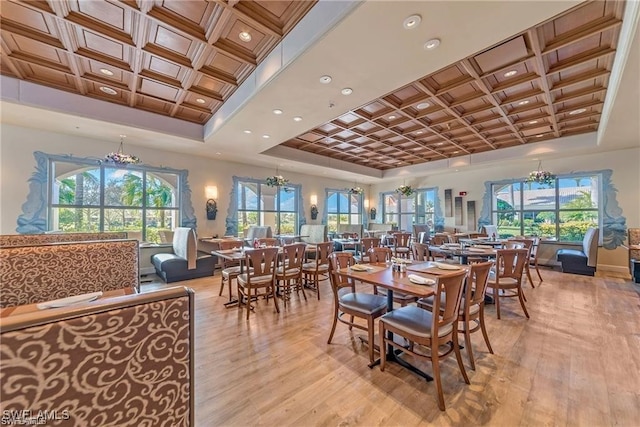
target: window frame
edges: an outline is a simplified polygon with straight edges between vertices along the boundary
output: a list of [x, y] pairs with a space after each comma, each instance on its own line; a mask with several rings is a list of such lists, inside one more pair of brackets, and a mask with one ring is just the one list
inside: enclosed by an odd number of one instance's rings
[[[157, 167], [145, 165], [115, 165], [103, 162], [99, 159], [88, 157], [77, 157], [70, 155], [56, 155], [35, 151], [34, 155], [36, 162], [36, 170], [30, 179], [30, 192], [23, 207], [23, 213], [19, 216], [16, 231], [22, 234], [42, 233], [50, 231], [53, 224], [53, 210], [60, 207], [65, 208], [94, 208], [100, 210], [99, 231], [104, 231], [104, 209], [111, 209], [115, 207], [104, 205], [104, 191], [105, 183], [104, 176], [106, 168], [141, 172], [144, 178], [147, 173], [168, 174], [173, 174], [177, 176], [176, 196], [175, 201], [176, 206], [170, 209], [177, 209], [177, 219], [174, 227], [179, 225], [184, 227], [195, 228], [197, 223], [191, 201], [191, 193], [188, 182], [188, 171], [164, 167]], [[66, 163], [77, 165], [79, 170], [83, 167], [100, 170], [100, 203], [96, 205], [71, 205], [54, 203], [53, 199], [55, 180], [53, 163]], [[143, 210], [142, 225], [143, 240], [146, 233], [146, 210]], [[143, 206], [147, 204], [146, 193], [146, 180], [143, 180]], [[129, 208], [124, 206], [116, 206], [117, 210]], [[140, 207], [131, 207], [132, 210]]]
[[[341, 195], [345, 195], [349, 200], [355, 194], [351, 194], [348, 189], [325, 188], [325, 213], [323, 222], [329, 227], [329, 215], [337, 215], [336, 228], [336, 232], [339, 225], [344, 223], [340, 222], [340, 215], [347, 215], [349, 221], [343, 224], [352, 225], [350, 224], [356, 224], [352, 222], [352, 215], [357, 215], [360, 221], [357, 225], [365, 225], [364, 195], [363, 193], [357, 194], [358, 200], [358, 207], [357, 212], [351, 212], [352, 205], [348, 202], [348, 212], [346, 213], [340, 211], [340, 203]], [[336, 194], [337, 199], [337, 203], [336, 207], [337, 211], [336, 213], [329, 212], [329, 200], [330, 194]], [[329, 231], [335, 231], [333, 230], [328, 230]]]
[[[423, 222], [419, 222], [420, 216], [419, 209], [415, 209], [418, 205], [418, 198], [420, 193], [424, 194], [425, 199], [428, 200], [427, 194], [432, 193], [433, 203], [434, 201], [433, 211], [428, 215], [432, 216], [432, 226], [429, 227], [431, 232], [437, 231], [444, 223], [440, 209], [440, 201], [438, 195], [438, 187], [422, 187], [414, 190], [414, 193], [410, 196], [405, 196], [395, 191], [381, 192], [379, 200], [382, 214], [381, 219], [384, 224], [388, 215], [398, 215], [398, 221], [397, 226], [399, 230], [414, 231], [404, 228], [402, 221], [403, 216], [406, 217], [411, 216], [411, 228], [415, 225], [422, 225], [430, 223], [426, 220], [427, 212], [423, 212]], [[398, 212], [389, 213], [386, 209], [385, 197], [399, 194]], [[414, 198], [414, 211], [405, 213], [402, 212], [402, 200]]]

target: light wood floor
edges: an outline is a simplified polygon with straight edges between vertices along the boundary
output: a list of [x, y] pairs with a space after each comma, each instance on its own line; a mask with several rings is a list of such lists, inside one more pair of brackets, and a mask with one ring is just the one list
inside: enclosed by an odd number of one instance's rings
[[[476, 371], [471, 371], [463, 349], [463, 356], [472, 385], [464, 384], [453, 356], [442, 367], [446, 412], [438, 410], [433, 383], [428, 383], [396, 364], [389, 363], [385, 372], [367, 367], [367, 349], [360, 341], [361, 331], [349, 331], [345, 325], [339, 324], [332, 344], [327, 344], [332, 303], [328, 281], [323, 284], [321, 301], [309, 292], [307, 301], [294, 296], [287, 308], [276, 314], [272, 302], [260, 301], [248, 322], [237, 308], [224, 309], [225, 296], [218, 297], [220, 276], [178, 283], [192, 288], [196, 291], [195, 372], [196, 426], [292, 425], [297, 426], [378, 426], [444, 425], [539, 426], [543, 425], [572, 426], [640, 426], [640, 297], [631, 281], [613, 277], [588, 277], [541, 270], [545, 281], [535, 289], [525, 286], [531, 320], [525, 320], [516, 299], [504, 299], [502, 321], [495, 320], [495, 306], [488, 306], [488, 330], [495, 354], [489, 354], [479, 333], [472, 338], [476, 359]], [[152, 289], [157, 285], [144, 285], [143, 291]], [[431, 365], [423, 365], [428, 373]]]

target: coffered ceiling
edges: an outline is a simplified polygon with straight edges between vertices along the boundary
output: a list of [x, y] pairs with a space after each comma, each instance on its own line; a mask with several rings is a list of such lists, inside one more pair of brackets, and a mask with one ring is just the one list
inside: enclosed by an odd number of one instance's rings
[[1, 13], [2, 43], [1, 74], [98, 99], [200, 124], [205, 124], [264, 58], [314, 5], [316, 1], [269, 1], [233, 0], [189, 1], [180, 0], [144, 1], [65, 0], [31, 1], [2, 0]]
[[414, 81], [284, 142], [283, 146], [377, 169], [384, 170], [527, 144], [594, 131], [598, 129], [621, 28], [624, 3], [619, 1], [598, 1], [585, 3], [549, 21], [528, 29], [498, 44]]
[[[418, 174], [437, 173], [462, 164], [477, 168], [524, 156], [568, 154], [573, 150], [608, 150], [637, 146], [640, 83], [637, 75], [640, 38], [636, 29], [640, 15], [638, 2], [561, 0], [552, 2], [528, 1], [329, 1], [99, 0], [31, 1], [1, 0], [2, 122], [84, 137], [105, 143], [110, 148], [125, 133], [128, 144], [318, 175], [340, 172], [341, 177], [366, 183]], [[414, 29], [403, 29], [403, 20], [414, 13], [423, 19]], [[426, 40], [440, 38], [438, 49], [424, 50]], [[318, 78], [326, 73], [333, 77], [331, 84], [321, 84]], [[249, 43], [239, 39], [242, 32], [252, 35]], [[341, 95], [341, 88], [353, 88], [351, 95]], [[106, 94], [100, 87], [113, 88], [115, 95]]]

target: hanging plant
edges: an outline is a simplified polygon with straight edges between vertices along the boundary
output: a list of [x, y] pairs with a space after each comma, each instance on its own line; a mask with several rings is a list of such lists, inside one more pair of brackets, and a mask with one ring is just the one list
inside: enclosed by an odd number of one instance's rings
[[402, 195], [407, 197], [413, 195], [415, 191], [411, 186], [407, 185], [402, 185], [396, 189], [396, 192], [400, 193]]
[[123, 141], [124, 135], [120, 135], [120, 144], [117, 152], [112, 152], [106, 155], [103, 161], [109, 163], [120, 165], [137, 164], [141, 163], [141, 159], [136, 156], [127, 154], [124, 153], [123, 145]]
[[278, 187], [287, 185], [289, 182], [289, 180], [280, 175], [275, 175], [270, 177], [266, 178], [266, 185], [272, 187]]
[[538, 170], [530, 172], [528, 177], [524, 182], [530, 183], [534, 183], [545, 184], [550, 185], [554, 183], [556, 176], [550, 172], [541, 169], [541, 160], [538, 165]]
[[351, 194], [362, 194], [364, 193], [364, 189], [356, 186], [357, 187], [353, 187], [349, 189], [348, 188], [348, 193]]

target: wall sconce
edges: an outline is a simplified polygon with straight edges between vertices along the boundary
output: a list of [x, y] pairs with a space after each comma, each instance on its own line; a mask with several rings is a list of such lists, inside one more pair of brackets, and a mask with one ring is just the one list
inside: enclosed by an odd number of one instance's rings
[[312, 195], [310, 196], [311, 208], [311, 219], [316, 221], [318, 213], [317, 204], [317, 195]]
[[370, 211], [370, 219], [375, 221], [377, 212], [376, 208], [371, 208]]
[[369, 208], [369, 199], [364, 199], [363, 205], [364, 203], [364, 208], [365, 210]]
[[206, 214], [208, 220], [215, 220], [217, 213], [217, 204], [216, 200], [218, 196], [217, 186], [207, 186], [205, 189], [205, 193], [207, 198], [206, 207]]

